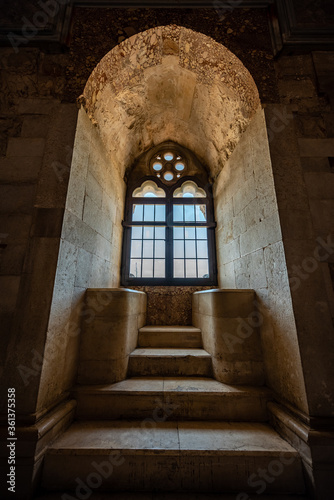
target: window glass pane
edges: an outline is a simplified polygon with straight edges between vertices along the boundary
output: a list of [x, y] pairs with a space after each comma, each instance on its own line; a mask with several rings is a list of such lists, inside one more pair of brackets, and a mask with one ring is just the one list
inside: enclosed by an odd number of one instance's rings
[[175, 165], [175, 169], [178, 171], [183, 171], [185, 167], [184, 163], [180, 162], [177, 162]]
[[185, 205], [185, 221], [187, 222], [196, 220], [195, 219], [195, 215], [194, 206], [192, 205]]
[[141, 276], [141, 260], [139, 259], [131, 259], [130, 262], [130, 278], [140, 278]]
[[174, 259], [174, 277], [177, 278], [184, 278], [184, 260], [182, 259]]
[[201, 228], [196, 228], [196, 231], [197, 239], [207, 239], [207, 228], [203, 227], [199, 227]]
[[[209, 217], [205, 200], [206, 192], [192, 181], [186, 181], [169, 195], [175, 198], [168, 200], [173, 206], [173, 219], [169, 218], [171, 214], [168, 212], [168, 220], [169, 228], [166, 228], [167, 212], [167, 192], [152, 180], [144, 182], [129, 195], [138, 197], [132, 206], [132, 220], [141, 226], [131, 227], [131, 235], [130, 246], [127, 250], [130, 262], [129, 278], [172, 278], [165, 273], [170, 267], [170, 262], [166, 260], [168, 248], [170, 252], [169, 258], [173, 259], [173, 272], [172, 277], [186, 280], [194, 279], [202, 280], [209, 277], [209, 244], [207, 227], [197, 227], [198, 223], [206, 225]], [[154, 161], [159, 164], [160, 171], [156, 170], [158, 177], [166, 173], [165, 161], [157, 157]], [[180, 171], [185, 172], [187, 167], [179, 156], [176, 160], [179, 164]], [[184, 227], [174, 227], [172, 223], [177, 223]], [[184, 201], [177, 199], [184, 197]], [[173, 242], [173, 249], [169, 248]], [[171, 165], [167, 170], [172, 170]], [[174, 228], [172, 232], [170, 226]], [[193, 199], [193, 205], [190, 195]], [[159, 155], [163, 158], [163, 154]]]
[[154, 205], [144, 205], [144, 220], [147, 221], [154, 221]]
[[192, 278], [197, 277], [196, 268], [196, 260], [194, 259], [186, 259], [186, 278]]
[[142, 262], [142, 277], [153, 277], [153, 259], [144, 259]]
[[183, 221], [183, 205], [174, 205], [173, 208], [173, 220], [176, 221]]
[[132, 220], [135, 221], [142, 221], [143, 219], [143, 205], [133, 205]]
[[141, 239], [142, 237], [142, 227], [132, 227], [132, 233], [131, 238], [134, 239]]
[[131, 258], [141, 258], [142, 254], [142, 241], [140, 240], [133, 240], [131, 243]]
[[205, 222], [206, 220], [206, 205], [197, 205], [195, 206], [196, 212], [196, 221], [199, 222]]
[[170, 181], [174, 178], [174, 174], [172, 172], [168, 171], [164, 173], [164, 178], [166, 181]]
[[153, 257], [153, 240], [143, 240], [143, 257], [145, 258], [149, 258]]
[[208, 260], [206, 259], [198, 259], [197, 263], [198, 267], [198, 277], [201, 278], [208, 278], [209, 276], [208, 264]]
[[208, 258], [208, 248], [207, 241], [205, 240], [198, 240], [197, 243], [197, 256], [204, 259]]
[[184, 237], [184, 228], [182, 227], [174, 227], [173, 230], [174, 239], [183, 239]]
[[155, 221], [165, 221], [165, 205], [155, 205]]
[[177, 258], [184, 258], [184, 240], [174, 240], [174, 259]]
[[195, 240], [186, 240], [185, 243], [185, 249], [186, 255], [185, 255], [187, 259], [191, 258], [195, 258], [196, 256], [195, 244]]
[[155, 239], [165, 239], [165, 227], [155, 227]]
[[164, 258], [165, 256], [165, 241], [163, 240], [156, 240], [155, 243], [155, 257], [158, 258]]
[[146, 239], [153, 239], [154, 229], [154, 227], [145, 226], [143, 229], [143, 238]]
[[160, 277], [164, 278], [165, 276], [165, 260], [163, 259], [154, 259], [154, 277]]
[[185, 230], [185, 238], [188, 239], [195, 239], [195, 228], [193, 227], [186, 227]]
[[162, 168], [162, 163], [160, 162], [154, 162], [153, 165], [153, 169], [156, 171], [160, 171]]

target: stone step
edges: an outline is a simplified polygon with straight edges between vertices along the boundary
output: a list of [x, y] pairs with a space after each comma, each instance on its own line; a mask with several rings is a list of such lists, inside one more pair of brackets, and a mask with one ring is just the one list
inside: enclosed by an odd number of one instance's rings
[[198, 348], [202, 348], [202, 338], [200, 329], [190, 326], [145, 326], [139, 330], [138, 347], [161, 347]]
[[184, 419], [189, 420], [224, 420], [258, 422], [267, 420], [267, 402], [271, 399], [270, 390], [263, 388], [232, 386], [221, 383], [211, 378], [191, 377], [165, 378], [161, 377], [145, 377], [141, 378], [132, 378], [110, 385], [88, 386], [77, 386], [73, 395], [77, 401], [77, 408], [76, 419], [142, 419], [147, 418], [159, 420], [163, 419], [172, 420]]
[[[124, 492], [94, 493], [92, 490], [92, 494], [86, 499], [93, 500], [239, 500], [236, 494], [208, 493], [199, 493], [159, 492], [136, 492], [130, 491]], [[258, 500], [310, 500], [310, 498], [303, 495], [286, 494], [282, 495], [272, 494], [274, 495], [265, 495], [249, 497], [240, 495], [240, 500], [255, 500], [258, 496]], [[58, 493], [48, 493], [39, 495], [33, 499], [35, 500], [62, 500]], [[68, 496], [68, 500], [76, 500], [80, 497], [73, 497], [73, 492], [68, 491], [62, 493], [64, 500], [66, 499], [66, 493]]]
[[202, 349], [152, 348], [137, 348], [129, 355], [128, 377], [139, 376], [191, 376], [212, 377], [212, 362], [210, 354], [206, 351]]
[[183, 422], [162, 422], [150, 425], [145, 421], [130, 421], [76, 422], [59, 438], [51, 445], [45, 456], [42, 485], [46, 490], [57, 491], [69, 490], [74, 492], [80, 483], [82, 495], [85, 486], [89, 489], [104, 491], [161, 491], [246, 493], [285, 493], [304, 494], [303, 473], [298, 453], [273, 430], [267, 425], [255, 423]]

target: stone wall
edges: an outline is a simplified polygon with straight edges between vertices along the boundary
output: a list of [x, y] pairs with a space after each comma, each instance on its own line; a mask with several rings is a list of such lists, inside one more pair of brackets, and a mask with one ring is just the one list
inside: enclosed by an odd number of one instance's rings
[[274, 184], [264, 113], [260, 108], [229, 160], [218, 177], [214, 186], [214, 194], [217, 225], [216, 238], [220, 288], [255, 289], [257, 297], [257, 306], [261, 315], [261, 331], [267, 384], [279, 394], [301, 409], [307, 412], [307, 405], [297, 338], [290, 293]]
[[69, 164], [73, 143], [77, 113], [76, 106], [53, 98], [19, 98], [16, 95], [15, 104], [11, 103], [9, 114], [14, 114], [17, 121], [23, 125], [14, 137], [8, 137], [6, 156], [0, 160], [2, 213], [0, 231], [3, 235], [1, 286], [3, 301], [1, 321], [5, 328], [1, 340], [2, 368], [4, 367], [4, 386], [16, 386], [17, 394], [17, 408], [18, 420], [22, 414], [35, 414], [37, 395], [45, 345], [45, 336], [50, 310], [58, 255], [59, 245], [67, 188], [66, 180], [62, 184], [56, 176], [55, 165], [62, 165], [68, 177]]
[[43, 365], [38, 403], [38, 407], [47, 407], [56, 399], [72, 387], [76, 376], [80, 338], [80, 322], [82, 315], [82, 301], [87, 288], [110, 288], [119, 286], [122, 242], [122, 229], [121, 222], [123, 215], [125, 184], [118, 171], [111, 165], [95, 128], [82, 108], [79, 113], [66, 203], [60, 245], [59, 254], [44, 357], [46, 361]]
[[131, 287], [131, 289], [139, 290], [145, 292], [147, 296], [147, 310], [146, 325], [192, 325], [192, 294], [197, 291], [214, 288], [215, 287], [187, 286], [142, 286], [140, 287]]
[[[66, 211], [65, 206], [78, 110], [74, 103], [95, 66], [110, 49], [136, 33], [161, 25], [176, 24], [204, 33], [229, 48], [246, 66], [255, 80], [265, 112], [273, 177], [270, 171], [261, 111], [256, 115], [217, 180], [216, 198], [220, 283], [223, 288], [253, 287], [258, 294], [260, 311], [264, 311], [263, 341], [268, 383], [277, 391], [279, 400], [286, 398], [302, 411], [299, 417], [321, 431], [322, 417], [333, 418], [333, 303], [334, 263], [333, 250], [333, 171], [334, 145], [333, 53], [317, 52], [273, 58], [265, 11], [231, 9], [222, 20], [214, 9], [190, 12], [186, 9], [167, 9], [131, 10], [77, 9], [73, 21], [73, 35], [68, 52], [53, 54], [22, 45], [18, 53], [8, 48], [1, 48], [1, 88], [0, 155], [1, 205], [0, 209], [1, 365], [4, 388], [15, 386], [17, 391], [17, 422], [23, 425], [33, 424], [60, 397], [64, 399], [74, 377], [78, 336], [64, 336], [63, 329], [70, 319], [77, 328], [79, 307], [70, 316], [68, 299], [73, 305], [79, 305], [85, 286], [117, 286], [119, 263], [120, 221], [124, 192], [121, 177], [116, 168], [112, 183], [117, 187], [117, 207], [112, 203], [113, 187], [105, 183], [98, 163], [105, 172], [110, 166], [94, 126], [81, 111], [77, 138], [81, 146], [74, 150], [73, 171]], [[85, 136], [94, 148], [90, 153], [97, 163], [87, 165], [74, 155], [87, 150]], [[109, 239], [105, 222], [109, 210], [116, 223]], [[211, 165], [212, 171], [219, 172], [219, 162]], [[118, 263], [110, 271], [109, 261]], [[128, 131], [134, 125], [130, 115]], [[62, 382], [61, 367], [66, 369]], [[213, 105], [208, 115], [217, 111]]]
[[330, 69], [333, 63], [333, 53], [314, 52], [304, 56], [281, 57], [277, 64], [277, 73], [281, 104], [267, 106], [265, 110], [267, 126], [270, 134], [270, 152], [283, 239], [284, 250], [290, 282], [290, 290], [298, 335], [298, 343], [301, 354], [310, 414], [314, 417], [322, 415], [334, 416], [334, 400], [330, 395], [334, 390], [334, 366], [331, 358], [334, 348], [333, 322], [334, 316], [333, 282], [330, 275], [330, 267], [334, 261], [333, 203], [334, 181], [331, 160], [334, 151], [333, 102], [334, 79]]

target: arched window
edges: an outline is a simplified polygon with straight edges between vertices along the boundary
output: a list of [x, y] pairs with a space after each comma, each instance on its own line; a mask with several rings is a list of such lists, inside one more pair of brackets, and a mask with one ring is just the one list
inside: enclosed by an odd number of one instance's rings
[[126, 286], [135, 285], [216, 285], [216, 267], [213, 207], [211, 190], [205, 170], [191, 153], [183, 148], [167, 143], [144, 156], [135, 166], [129, 175], [127, 197], [123, 224], [124, 230], [122, 269], [122, 284]]

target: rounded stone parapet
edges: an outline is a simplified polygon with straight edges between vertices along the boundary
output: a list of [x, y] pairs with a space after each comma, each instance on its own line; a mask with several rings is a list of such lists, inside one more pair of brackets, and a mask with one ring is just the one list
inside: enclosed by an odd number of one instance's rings
[[213, 370], [215, 378], [221, 382], [232, 384], [240, 384], [261, 385], [264, 381], [264, 373], [261, 343], [259, 328], [259, 316], [256, 310], [256, 299], [254, 290], [212, 289], [193, 293], [193, 325], [201, 329], [204, 349], [211, 354], [213, 363]]
[[82, 324], [79, 362], [78, 383], [85, 384], [114, 383], [126, 378], [129, 354], [137, 347], [138, 339], [138, 329], [146, 324], [146, 293], [122, 288], [100, 288], [98, 289], [87, 289], [85, 304], [82, 315]]
[[254, 290], [243, 289], [238, 290], [230, 289], [213, 289], [211, 290], [207, 290], [195, 292], [193, 295], [193, 301], [192, 310], [195, 312], [210, 315], [217, 317], [246, 317], [253, 312], [254, 308], [255, 293]]
[[88, 288], [86, 291], [86, 304], [88, 308], [93, 308], [96, 317], [123, 316], [134, 314], [141, 314], [146, 313], [146, 308], [147, 302], [146, 293], [130, 289], [124, 288]]

